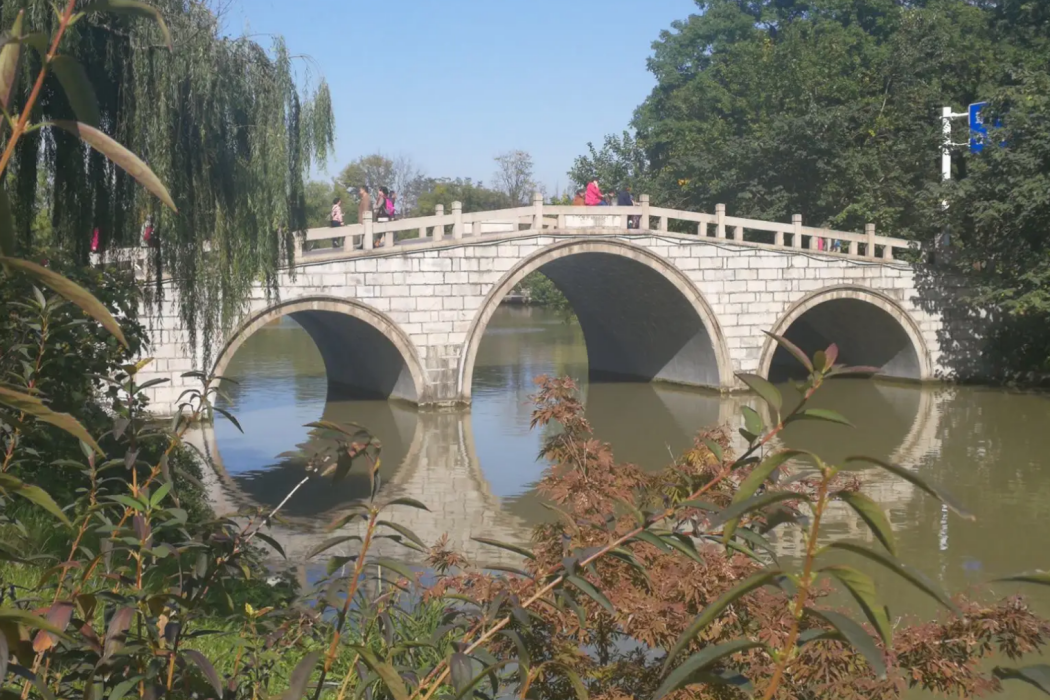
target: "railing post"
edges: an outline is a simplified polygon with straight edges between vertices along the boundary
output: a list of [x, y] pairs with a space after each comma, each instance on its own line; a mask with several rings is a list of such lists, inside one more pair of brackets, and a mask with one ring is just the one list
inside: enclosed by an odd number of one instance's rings
[[725, 204], [716, 204], [716, 237], [723, 240], [726, 236], [725, 223], [725, 214], [726, 208]]
[[[440, 242], [444, 237], [444, 224], [439, 224], [434, 227], [433, 234], [433, 239]], [[435, 215], [439, 217], [444, 216], [444, 204], [437, 204], [435, 208]]]
[[850, 240], [848, 248], [848, 254], [854, 257], [858, 255], [859, 243], [855, 240]]
[[393, 247], [394, 243], [395, 231], [385, 231], [383, 239], [383, 246], [387, 248]]
[[538, 232], [542, 232], [543, 228], [543, 210], [544, 198], [542, 193], [537, 192], [533, 194], [534, 224], [534, 229]]
[[668, 216], [660, 216], [659, 219], [659, 230], [662, 232], [667, 232], [668, 228]]
[[648, 194], [640, 194], [641, 214], [639, 225], [639, 230], [648, 230], [650, 227], [650, 198]]
[[819, 236], [810, 236], [808, 243], [808, 249], [813, 250], [819, 250]]
[[792, 246], [796, 249], [802, 249], [802, 214], [796, 214], [792, 216], [793, 232], [793, 237]]
[[363, 226], [363, 237], [362, 248], [368, 250], [373, 248], [373, 213], [370, 211], [366, 211], [362, 222]]
[[875, 258], [875, 224], [871, 223], [865, 225], [866, 247], [866, 257], [873, 259]]
[[890, 261], [894, 260], [893, 253], [893, 246], [888, 242], [884, 245], [883, 252], [882, 260]]
[[420, 226], [419, 228], [417, 237], [420, 239], [427, 239], [427, 230], [425, 226]]
[[732, 239], [738, 241], [742, 241], [744, 237], [743, 232], [743, 226], [737, 226], [733, 228]]
[[774, 245], [778, 247], [784, 247], [784, 230], [779, 230], [775, 232], [775, 238]]
[[453, 228], [452, 237], [457, 240], [462, 239], [463, 235], [462, 203], [458, 201], [454, 201], [452, 204]]

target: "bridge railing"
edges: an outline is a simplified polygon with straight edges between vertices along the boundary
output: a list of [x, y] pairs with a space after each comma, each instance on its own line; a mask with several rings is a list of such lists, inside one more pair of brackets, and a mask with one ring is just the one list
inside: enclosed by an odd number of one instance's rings
[[[302, 240], [296, 239], [296, 261], [337, 256], [369, 255], [375, 247], [411, 247], [459, 240], [501, 236], [527, 231], [569, 233], [583, 235], [652, 232], [780, 249], [799, 250], [884, 262], [896, 260], [898, 252], [916, 249], [916, 241], [877, 235], [873, 224], [866, 225], [864, 233], [841, 231], [803, 225], [801, 215], [794, 215], [790, 223], [765, 221], [728, 216], [722, 204], [717, 205], [714, 213], [693, 212], [650, 206], [648, 195], [641, 195], [636, 206], [580, 206], [546, 205], [538, 193], [530, 206], [483, 212], [464, 213], [460, 202], [453, 202], [449, 213], [440, 204], [433, 215], [388, 221], [373, 221], [371, 212], [366, 212], [364, 222], [347, 226], [308, 229]], [[94, 256], [96, 262], [133, 267], [137, 278], [145, 278], [149, 273], [148, 248], [109, 250], [101, 258]]]
[[801, 215], [794, 215], [791, 222], [774, 222], [727, 216], [724, 205], [718, 204], [714, 213], [692, 212], [650, 206], [648, 195], [641, 195], [636, 206], [569, 206], [544, 204], [541, 195], [536, 194], [531, 206], [483, 212], [463, 213], [460, 202], [453, 202], [450, 213], [438, 204], [434, 215], [389, 221], [373, 221], [371, 212], [366, 213], [364, 222], [343, 227], [309, 229], [305, 235], [306, 247], [300, 252], [307, 257], [336, 251], [315, 248], [318, 242], [344, 242], [338, 252], [368, 251], [380, 246], [409, 245], [530, 231], [553, 230], [605, 233], [611, 231], [648, 231], [693, 235], [699, 238], [749, 243], [768, 247], [815, 251], [871, 260], [891, 261], [898, 259], [897, 252], [916, 248], [916, 241], [877, 235], [873, 224], [867, 225], [863, 233], [804, 226]]

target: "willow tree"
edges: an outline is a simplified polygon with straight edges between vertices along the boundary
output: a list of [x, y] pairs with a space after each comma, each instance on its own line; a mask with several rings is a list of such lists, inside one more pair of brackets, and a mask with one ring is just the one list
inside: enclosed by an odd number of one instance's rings
[[[304, 182], [312, 163], [325, 160], [333, 145], [334, 126], [329, 91], [322, 78], [310, 92], [298, 85], [284, 41], [275, 39], [269, 51], [252, 40], [222, 37], [218, 18], [201, 0], [152, 0], [164, 17], [168, 29], [130, 13], [85, 13], [68, 32], [64, 52], [78, 59], [96, 95], [98, 127], [141, 156], [168, 187], [179, 212], [165, 210], [124, 172], [65, 132], [44, 127], [20, 141], [9, 188], [20, 245], [25, 251], [46, 242], [53, 253], [85, 264], [96, 228], [103, 248], [140, 245], [143, 226], [149, 220], [159, 241], [150, 263], [173, 278], [181, 316], [192, 331], [191, 344], [202, 338], [208, 355], [213, 336], [239, 318], [253, 284], [261, 281], [273, 293], [278, 269], [291, 258], [294, 236], [306, 228]], [[24, 31], [50, 34], [57, 19], [48, 0], [0, 0], [0, 21], [10, 27], [19, 11], [25, 10]], [[72, 117], [74, 109], [54, 74], [45, 85], [38, 106], [40, 119]], [[25, 95], [40, 66], [40, 55], [26, 50], [15, 95]], [[41, 228], [49, 229], [48, 241], [41, 241]], [[152, 298], [160, 298], [164, 291], [159, 284]]]

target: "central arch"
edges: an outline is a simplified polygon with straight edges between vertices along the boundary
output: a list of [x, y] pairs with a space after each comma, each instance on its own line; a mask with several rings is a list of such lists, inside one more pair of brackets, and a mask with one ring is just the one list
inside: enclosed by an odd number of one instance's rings
[[527, 275], [538, 270], [548, 277], [568, 299], [579, 321], [587, 347], [589, 370], [592, 377], [639, 381], [660, 381], [719, 389], [731, 389], [734, 381], [728, 348], [713, 312], [689, 278], [667, 261], [643, 247], [612, 239], [558, 242], [535, 253], [511, 269], [488, 292], [467, 333], [459, 366], [460, 399], [470, 401], [475, 360], [484, 331], [503, 298]]
[[240, 346], [255, 332], [267, 324], [284, 316], [290, 316], [308, 333], [322, 356], [330, 388], [340, 388], [360, 397], [400, 399], [418, 404], [425, 403], [429, 398], [422, 366], [412, 343], [395, 322], [382, 313], [356, 301], [326, 296], [312, 296], [287, 301], [268, 308], [252, 316], [233, 333], [218, 355], [212, 373], [222, 377]]

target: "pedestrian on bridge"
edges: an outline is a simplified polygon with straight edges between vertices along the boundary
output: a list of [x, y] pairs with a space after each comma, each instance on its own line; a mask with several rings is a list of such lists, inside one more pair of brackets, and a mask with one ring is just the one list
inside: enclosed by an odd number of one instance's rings
[[596, 178], [595, 178], [586, 186], [585, 203], [586, 206], [598, 206], [604, 203], [604, 195], [601, 191]]
[[[330, 227], [343, 227], [343, 214], [341, 206], [341, 198], [335, 196], [333, 203], [330, 216]], [[344, 240], [343, 238], [332, 239], [332, 248], [342, 248]]]

